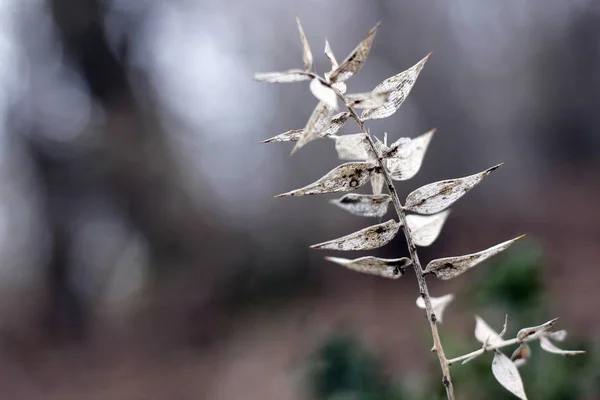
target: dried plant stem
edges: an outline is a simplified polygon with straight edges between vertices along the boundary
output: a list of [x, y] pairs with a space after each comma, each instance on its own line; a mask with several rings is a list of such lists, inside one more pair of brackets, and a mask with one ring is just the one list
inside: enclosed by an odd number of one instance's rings
[[[423, 299], [425, 304], [427, 318], [429, 322], [434, 344], [434, 349], [437, 354], [443, 375], [442, 381], [445, 388], [448, 400], [455, 400], [449, 367], [450, 363], [446, 358], [437, 327], [437, 318], [433, 310], [429, 293], [425, 277], [418, 256], [417, 249], [406, 221], [406, 215], [392, 180], [385, 168], [382, 157], [377, 151], [372, 138], [365, 128], [364, 123], [352, 107], [347, 106], [349, 112], [360, 128], [365, 135], [371, 149], [377, 156], [377, 160], [379, 165], [394, 206], [403, 230], [409, 250], [412, 263], [419, 286], [420, 295]], [[346, 104], [346, 100], [343, 94], [334, 89], [341, 100]]]

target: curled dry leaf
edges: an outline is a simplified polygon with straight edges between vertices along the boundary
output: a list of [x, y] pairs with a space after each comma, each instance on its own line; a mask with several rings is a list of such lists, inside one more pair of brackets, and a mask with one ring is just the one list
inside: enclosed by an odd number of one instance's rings
[[368, 274], [380, 276], [392, 279], [397, 279], [403, 275], [406, 268], [411, 264], [411, 260], [405, 257], [396, 259], [386, 259], [369, 256], [352, 260], [343, 258], [333, 257], [324, 257], [330, 261], [336, 263], [352, 270]]
[[461, 178], [446, 180], [432, 183], [421, 187], [412, 192], [407, 196], [405, 208], [411, 211], [423, 214], [431, 214], [439, 212], [448, 207], [459, 199], [466, 193], [479, 183], [485, 177], [502, 165], [502, 163], [476, 174]]
[[432, 244], [438, 237], [449, 214], [449, 210], [430, 216], [412, 215], [406, 215], [406, 222], [413, 238], [414, 243], [418, 246], [426, 247]]
[[262, 143], [284, 142], [293, 141], [298, 141], [302, 135], [304, 131], [303, 129], [297, 129], [293, 130], [288, 131], [268, 139], [262, 141]]
[[330, 125], [332, 121], [333, 109], [329, 108], [324, 102], [319, 102], [313, 111], [304, 129], [304, 132], [296, 144], [291, 153], [293, 155], [298, 150], [308, 143], [312, 141], [325, 136], [324, 131], [326, 127]]
[[[335, 135], [341, 128], [350, 115], [350, 113], [346, 112], [342, 112], [333, 116], [330, 123], [329, 127], [322, 132], [317, 138], [327, 137]], [[304, 129], [296, 129], [285, 132], [281, 134], [265, 140], [261, 143], [283, 142], [298, 141], [302, 136]]]
[[296, 69], [286, 71], [278, 72], [257, 73], [254, 75], [254, 79], [260, 82], [273, 83], [289, 83], [305, 81], [312, 79], [312, 75], [304, 71]]
[[392, 219], [387, 222], [371, 226], [340, 238], [310, 246], [311, 248], [337, 250], [347, 251], [360, 250], [368, 250], [381, 247], [390, 242], [396, 235], [400, 226], [395, 220]]
[[322, 83], [320, 79], [316, 78], [311, 81], [310, 85], [310, 89], [313, 94], [317, 99], [325, 104], [329, 108], [333, 110], [337, 109], [337, 95], [334, 90]]
[[501, 252], [525, 235], [523, 235], [507, 241], [482, 251], [475, 253], [461, 256], [441, 258], [434, 260], [429, 263], [424, 271], [426, 273], [433, 273], [438, 279], [448, 280], [460, 275], [483, 261]]
[[364, 93], [350, 94], [346, 95], [346, 106], [361, 109], [370, 109], [379, 107], [384, 104], [387, 100], [390, 93], [388, 92], [377, 93], [369, 92]]
[[547, 332], [545, 336], [553, 340], [561, 342], [565, 340], [567, 336], [567, 331], [565, 330], [558, 330], [560, 331], [551, 332]]
[[[447, 306], [452, 302], [454, 298], [454, 294], [449, 294], [439, 297], [430, 297], [430, 299], [433, 311], [436, 317], [437, 321], [441, 323], [443, 319], [443, 314]], [[422, 309], [426, 309], [425, 301], [420, 295], [415, 302], [417, 306]]]
[[474, 334], [476, 339], [485, 346], [495, 346], [499, 344], [503, 341], [501, 336], [497, 333], [480, 317], [476, 315], [475, 317], [476, 323]]
[[346, 192], [354, 190], [366, 184], [370, 179], [371, 174], [379, 168], [374, 163], [368, 162], [352, 162], [338, 166], [317, 181], [299, 189], [288, 192], [275, 196], [276, 198], [286, 196], [294, 196], [311, 195], [327, 193], [331, 193]]
[[306, 36], [298, 16], [296, 16], [296, 20], [303, 48], [303, 59], [304, 67], [305, 71], [310, 71], [312, 68], [313, 60], [313, 56]]
[[383, 186], [385, 182], [385, 180], [382, 174], [376, 172], [372, 174], [371, 179], [372, 192], [377, 195], [382, 193]]
[[393, 151], [394, 149], [393, 144], [390, 150], [391, 150], [386, 156], [387, 168], [392, 179], [401, 181], [410, 179], [416, 175], [420, 168], [429, 144], [433, 135], [437, 129], [433, 129], [413, 139], [412, 140], [410, 146], [405, 144], [404, 146], [410, 150], [407, 155], [405, 151]]
[[576, 355], [585, 353], [585, 351], [567, 350], [563, 350], [555, 346], [547, 337], [543, 336], [541, 337], [540, 338], [540, 345], [542, 349], [550, 353], [562, 355], [566, 356], [569, 355]]
[[325, 41], [325, 47], [324, 52], [326, 56], [329, 60], [331, 64], [331, 69], [330, 73], [334, 71], [334, 70], [338, 68], [338, 63], [327, 39]]
[[502, 331], [499, 334], [499, 335], [501, 338], [504, 337], [505, 334], [507, 330], [507, 328], [508, 314], [505, 315], [505, 320], [504, 322]]
[[495, 378], [503, 387], [522, 400], [527, 400], [522, 381], [520, 375], [516, 366], [507, 356], [496, 350], [492, 364], [492, 371]]
[[521, 345], [515, 350], [511, 356], [511, 360], [515, 365], [515, 366], [519, 367], [527, 363], [527, 362], [531, 357], [531, 349], [527, 343], [521, 343]]
[[339, 159], [344, 160], [365, 160], [369, 159], [370, 147], [366, 137], [364, 133], [358, 133], [356, 134], [339, 136], [335, 137], [335, 146]]
[[388, 78], [374, 88], [372, 93], [379, 93], [388, 92], [390, 93], [386, 102], [381, 106], [376, 108], [364, 110], [361, 116], [362, 120], [386, 118], [396, 112], [408, 96], [429, 56], [429, 54], [416, 64], [407, 70]]
[[330, 74], [329, 78], [331, 82], [344, 82], [359, 71], [362, 67], [368, 56], [375, 35], [379, 24], [378, 22], [369, 32], [367, 35], [354, 50], [341, 64], [341, 65]]
[[537, 326], [524, 328], [520, 330], [517, 334], [517, 339], [520, 341], [530, 338], [531, 339], [541, 335], [544, 332], [551, 328], [556, 322], [559, 318], [555, 318], [541, 325]]
[[355, 215], [367, 217], [381, 217], [387, 213], [389, 203], [391, 202], [391, 197], [386, 194], [372, 195], [351, 193], [345, 195], [339, 199], [336, 199], [329, 201], [333, 204]]

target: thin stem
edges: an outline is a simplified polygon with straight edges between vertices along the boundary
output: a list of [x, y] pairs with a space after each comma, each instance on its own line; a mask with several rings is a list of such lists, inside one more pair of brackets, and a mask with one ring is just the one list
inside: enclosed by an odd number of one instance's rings
[[[427, 317], [430, 327], [433, 339], [435, 352], [437, 353], [440, 365], [443, 375], [442, 381], [445, 388], [448, 400], [455, 400], [449, 367], [440, 338], [437, 326], [437, 318], [433, 310], [429, 293], [424, 274], [419, 259], [416, 247], [412, 238], [410, 230], [406, 222], [406, 214], [400, 200], [392, 180], [385, 167], [382, 156], [378, 153], [374, 143], [370, 135], [365, 128], [364, 123], [352, 107], [347, 106], [348, 111], [359, 126], [363, 134], [365, 135], [371, 149], [376, 156], [380, 169], [385, 181], [400, 223], [406, 239], [419, 287], [420, 295], [423, 299], [425, 304]], [[346, 104], [346, 100], [343, 94], [332, 87], [340, 99]]]

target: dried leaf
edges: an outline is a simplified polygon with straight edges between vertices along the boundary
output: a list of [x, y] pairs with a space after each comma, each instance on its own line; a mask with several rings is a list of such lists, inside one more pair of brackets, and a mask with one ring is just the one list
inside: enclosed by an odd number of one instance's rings
[[505, 315], [505, 320], [504, 322], [502, 331], [499, 334], [500, 337], [502, 338], [505, 334], [507, 330], [507, 326], [508, 314]]
[[327, 107], [333, 110], [337, 109], [337, 96], [334, 90], [322, 83], [320, 79], [316, 78], [311, 81], [310, 85], [310, 89], [314, 96], [320, 101], [326, 104]]
[[298, 16], [296, 16], [296, 20], [303, 48], [303, 59], [304, 67], [305, 71], [310, 71], [312, 68], [313, 60], [313, 56], [306, 36]]
[[273, 83], [289, 83], [305, 81], [312, 79], [312, 75], [304, 71], [296, 69], [286, 71], [278, 72], [257, 73], [254, 75], [254, 79], [260, 82]]
[[475, 253], [462, 256], [442, 258], [434, 260], [429, 263], [424, 271], [426, 273], [433, 273], [437, 278], [445, 280], [451, 279], [463, 273], [485, 260], [499, 253], [507, 248], [513, 243], [524, 236], [524, 235], [518, 237], [499, 244], [485, 250]]
[[326, 127], [331, 125], [332, 121], [333, 110], [324, 103], [323, 102], [319, 102], [310, 117], [304, 129], [304, 133], [297, 142], [291, 153], [292, 155], [303, 146], [312, 141], [325, 136], [324, 131]]
[[366, 137], [364, 133], [358, 133], [356, 134], [339, 136], [335, 137], [335, 148], [338, 154], [339, 159], [344, 160], [365, 160], [369, 159], [370, 147]]
[[263, 143], [282, 142], [294, 141], [298, 141], [299, 139], [302, 135], [304, 131], [303, 129], [296, 129], [294, 130], [290, 130], [288, 131], [268, 139], [267, 139], [261, 142]]
[[439, 212], [448, 207], [459, 199], [466, 193], [479, 183], [482, 179], [503, 164], [499, 164], [480, 173], [461, 178], [439, 181], [423, 186], [409, 194], [406, 200], [405, 209], [423, 214], [431, 214]]
[[385, 179], [381, 173], [376, 172], [372, 174], [371, 179], [371, 183], [373, 194], [377, 195], [382, 193], [383, 186], [385, 182]]
[[497, 381], [505, 388], [519, 398], [523, 400], [527, 400], [522, 381], [520, 375], [516, 366], [507, 356], [497, 350], [492, 363], [492, 372]]
[[[447, 306], [452, 302], [454, 298], [454, 294], [449, 294], [439, 297], [430, 297], [430, 299], [433, 311], [436, 316], [438, 322], [442, 322], [443, 318], [443, 314]], [[423, 298], [419, 296], [416, 301], [417, 306], [422, 309], [426, 309], [425, 302]]]
[[503, 341], [502, 337], [497, 333], [480, 317], [476, 315], [475, 317], [476, 323], [474, 334], [476, 339], [480, 342], [486, 346], [495, 346], [499, 344]]
[[361, 109], [370, 109], [379, 107], [384, 104], [387, 100], [390, 93], [386, 92], [380, 93], [367, 92], [365, 93], [350, 94], [346, 95], [346, 106]]
[[519, 367], [527, 363], [527, 362], [531, 357], [531, 349], [527, 343], [521, 343], [521, 345], [515, 350], [511, 356], [511, 360], [515, 365], [515, 366]]
[[343, 258], [333, 257], [324, 257], [328, 260], [343, 266], [349, 269], [360, 272], [384, 277], [392, 279], [396, 279], [402, 276], [407, 266], [411, 265], [411, 260], [407, 257], [395, 259], [386, 259], [369, 256], [352, 260]]
[[400, 226], [397, 222], [392, 219], [387, 222], [371, 226], [340, 238], [310, 246], [311, 248], [337, 250], [347, 251], [358, 250], [368, 250], [381, 247], [390, 242], [396, 235]]
[[368, 55], [376, 32], [379, 25], [378, 22], [369, 32], [365, 38], [359, 44], [354, 50], [338, 68], [330, 74], [329, 79], [333, 82], [344, 82], [359, 71], [362, 67]]
[[293, 196], [310, 195], [328, 193], [348, 192], [356, 189], [362, 186], [368, 182], [371, 175], [377, 168], [376, 164], [369, 162], [353, 162], [339, 165], [317, 181], [302, 188], [281, 194], [274, 197]]
[[388, 194], [371, 195], [350, 193], [345, 195], [339, 199], [334, 199], [329, 202], [355, 215], [367, 217], [381, 217], [387, 213], [389, 203], [391, 202], [391, 198]]
[[429, 54], [416, 64], [407, 70], [400, 73], [385, 80], [373, 89], [373, 93], [391, 92], [385, 104], [377, 108], [364, 110], [361, 116], [362, 120], [386, 118], [396, 112], [408, 96], [429, 56]]
[[537, 326], [524, 328], [520, 330], [517, 334], [517, 340], [522, 341], [528, 338], [533, 338], [537, 336], [551, 328], [559, 318], [555, 318], [541, 325]]
[[566, 356], [569, 355], [576, 355], [585, 353], [585, 351], [583, 351], [563, 350], [557, 347], [546, 337], [542, 336], [540, 339], [540, 345], [542, 349], [550, 353], [562, 355]]
[[425, 247], [431, 245], [439, 235], [446, 220], [449, 214], [449, 210], [430, 216], [410, 215], [406, 215], [406, 221], [414, 242], [418, 246]]
[[[411, 140], [410, 145], [404, 143], [400, 143], [396, 151], [393, 144], [390, 150], [386, 156], [387, 168], [392, 179], [401, 181], [410, 179], [416, 175], [420, 168], [431, 139], [436, 131], [436, 128]], [[401, 145], [406, 148], [402, 149]]]
[[567, 336], [567, 331], [565, 330], [560, 330], [558, 331], [553, 332], [549, 332], [545, 335], [549, 338], [553, 340], [561, 342], [565, 340]]
[[[324, 52], [326, 56], [329, 60], [331, 64], [332, 67], [330, 72], [332, 72], [336, 69], [338, 68], [338, 63], [332, 51], [329, 43], [326, 38], [325, 43], [325, 47]], [[327, 79], [329, 79], [328, 76]]]

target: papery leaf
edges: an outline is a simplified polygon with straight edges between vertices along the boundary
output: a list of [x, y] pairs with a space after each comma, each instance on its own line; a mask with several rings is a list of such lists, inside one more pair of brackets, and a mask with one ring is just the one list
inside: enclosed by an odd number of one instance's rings
[[521, 343], [521, 345], [515, 350], [511, 356], [511, 360], [515, 365], [515, 366], [519, 367], [527, 363], [527, 362], [531, 357], [531, 349], [527, 343]]
[[406, 221], [411, 233], [414, 243], [418, 246], [426, 247], [432, 244], [439, 235], [446, 220], [449, 214], [448, 210], [431, 216], [411, 215], [406, 215]]
[[344, 160], [365, 160], [369, 159], [370, 147], [367, 139], [364, 133], [358, 133], [356, 134], [339, 136], [335, 137], [335, 148], [338, 154], [339, 159]]
[[337, 96], [334, 90], [322, 83], [320, 79], [316, 78], [311, 81], [310, 85], [310, 89], [314, 96], [320, 101], [326, 104], [327, 107], [333, 110], [337, 109]]
[[550, 353], [562, 355], [566, 356], [569, 355], [576, 355], [585, 353], [585, 351], [563, 350], [557, 347], [546, 337], [542, 336], [541, 338], [540, 336], [540, 345], [542, 349]]
[[[439, 297], [430, 297], [430, 299], [433, 311], [436, 316], [437, 321], [441, 323], [443, 319], [443, 314], [447, 306], [452, 302], [454, 298], [454, 294], [449, 294]], [[415, 302], [417, 306], [422, 309], [426, 309], [425, 301], [420, 295]]]
[[546, 336], [551, 339], [557, 341], [561, 342], [565, 340], [567, 336], [567, 331], [565, 330], [558, 330], [560, 331], [550, 332], [546, 333], [545, 337]]
[[254, 79], [260, 82], [273, 83], [289, 83], [305, 81], [312, 79], [312, 75], [304, 71], [296, 69], [286, 71], [278, 72], [257, 73], [254, 75]]
[[445, 280], [451, 279], [463, 273], [485, 260], [503, 251], [524, 235], [518, 237], [499, 244], [485, 250], [475, 253], [461, 256], [441, 258], [434, 260], [429, 263], [424, 271], [426, 273], [433, 273], [437, 278]]
[[555, 318], [543, 324], [537, 326], [524, 328], [520, 330], [517, 334], [517, 338], [520, 342], [528, 338], [533, 338], [538, 336], [552, 327], [556, 322], [559, 318]]
[[372, 174], [371, 178], [371, 182], [372, 190], [373, 194], [377, 195], [382, 193], [382, 190], [385, 183], [385, 179], [381, 173], [376, 172]]
[[501, 336], [497, 333], [480, 317], [476, 315], [475, 317], [476, 323], [474, 334], [476, 339], [480, 342], [486, 346], [494, 346], [500, 344], [503, 340]]
[[268, 139], [262, 141], [262, 143], [283, 142], [294, 141], [298, 141], [299, 139], [302, 135], [304, 131], [303, 129], [296, 129], [294, 130], [290, 130], [288, 131]]
[[421, 187], [410, 193], [407, 197], [405, 207], [408, 210], [423, 214], [431, 214], [439, 212], [448, 207], [459, 199], [466, 193], [479, 183], [485, 177], [503, 164], [499, 164], [482, 172], [462, 178], [453, 179], [435, 182]]
[[361, 109], [370, 109], [379, 107], [384, 104], [387, 100], [390, 93], [389, 92], [375, 93], [371, 92], [362, 93], [350, 94], [346, 95], [346, 106]]
[[507, 356], [496, 350], [492, 364], [492, 371], [495, 378], [503, 387], [522, 400], [527, 400], [522, 381], [520, 375], [516, 366]]
[[368, 250], [381, 247], [390, 242], [396, 235], [400, 226], [395, 220], [392, 219], [387, 222], [371, 226], [340, 238], [317, 244], [310, 246], [311, 248], [337, 250], [347, 251], [360, 250]]
[[[399, 146], [395, 148], [392, 146], [386, 157], [387, 164], [386, 165], [392, 179], [401, 181], [410, 179], [416, 175], [420, 168], [431, 139], [436, 131], [436, 128], [411, 140], [410, 145], [403, 143], [399, 143]], [[404, 150], [402, 147], [409, 148]]]
[[389, 203], [391, 202], [391, 197], [386, 194], [372, 195], [351, 193], [345, 195], [339, 199], [334, 199], [329, 202], [355, 215], [367, 217], [381, 217], [387, 213]]
[[388, 99], [385, 104], [377, 108], [364, 110], [361, 116], [362, 120], [386, 118], [396, 112], [408, 96], [429, 56], [428, 55], [412, 67], [407, 70], [388, 78], [374, 88], [372, 92], [377, 93], [390, 92]]
[[330, 74], [329, 79], [333, 82], [344, 82], [359, 71], [364, 64], [368, 55], [376, 32], [379, 25], [378, 22], [369, 32], [367, 35], [354, 50], [341, 64], [337, 69]]
[[[324, 52], [326, 56], [329, 60], [331, 64], [331, 69], [330, 73], [334, 71], [334, 70], [338, 68], [338, 63], [332, 50], [329, 43], [326, 38], [325, 43], [325, 47]], [[329, 79], [329, 77], [326, 78]]]
[[403, 275], [405, 270], [412, 262], [410, 259], [405, 257], [396, 259], [386, 259], [369, 256], [352, 260], [343, 258], [333, 257], [324, 257], [328, 260], [343, 266], [349, 269], [360, 272], [384, 277], [392, 279], [397, 279]]
[[298, 189], [275, 196], [276, 198], [286, 196], [293, 196], [310, 195], [328, 193], [346, 192], [354, 190], [362, 186], [368, 182], [372, 173], [378, 168], [374, 163], [368, 162], [352, 162], [338, 166], [329, 172], [317, 181], [302, 188]]
[[291, 153], [292, 155], [303, 146], [312, 141], [325, 136], [324, 130], [331, 125], [332, 121], [333, 110], [324, 103], [320, 101], [313, 111], [304, 129], [304, 132], [296, 144]]
[[306, 36], [298, 16], [296, 16], [296, 20], [303, 48], [303, 57], [304, 69], [309, 72], [312, 68], [313, 60], [313, 56]]

